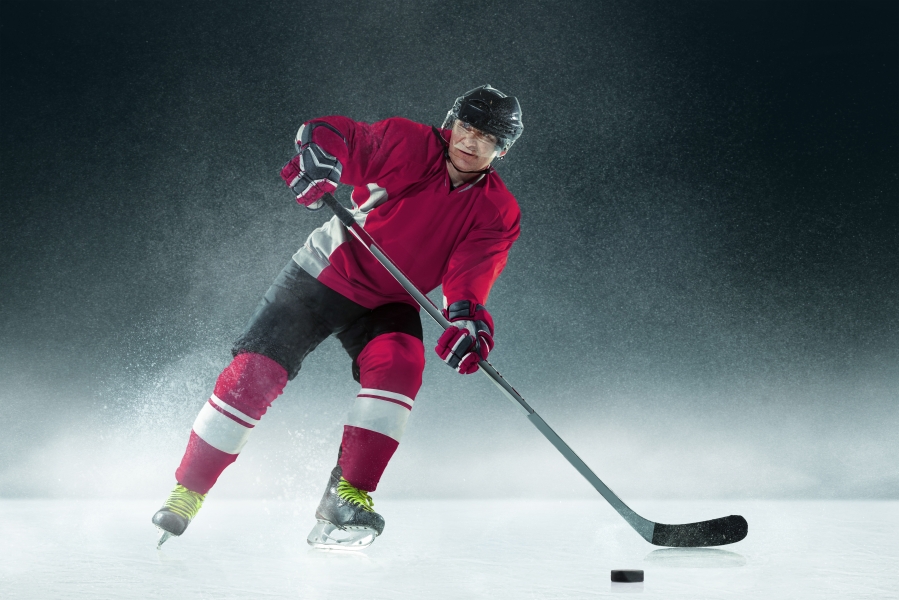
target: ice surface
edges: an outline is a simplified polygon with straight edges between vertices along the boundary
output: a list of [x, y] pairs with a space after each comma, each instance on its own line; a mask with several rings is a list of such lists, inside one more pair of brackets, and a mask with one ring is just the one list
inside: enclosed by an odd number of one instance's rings
[[[748, 539], [731, 546], [703, 549], [659, 549], [643, 541], [602, 501], [477, 501], [384, 500], [377, 506], [388, 522], [384, 533], [369, 549], [356, 553], [319, 551], [309, 548], [304, 539], [314, 523], [312, 504], [217, 500], [212, 495], [183, 537], [170, 540], [157, 552], [157, 531], [149, 521], [159, 502], [132, 501], [113, 503], [54, 500], [2, 500], [0, 506], [0, 594], [4, 599], [85, 598], [273, 598], [460, 599], [479, 598], [554, 599], [610, 596], [671, 599], [732, 598], [896, 598], [899, 594], [899, 501], [774, 501], [630, 502], [634, 509], [650, 519], [669, 522], [692, 521], [742, 513], [750, 523]], [[644, 584], [611, 584], [611, 569], [644, 569]]]

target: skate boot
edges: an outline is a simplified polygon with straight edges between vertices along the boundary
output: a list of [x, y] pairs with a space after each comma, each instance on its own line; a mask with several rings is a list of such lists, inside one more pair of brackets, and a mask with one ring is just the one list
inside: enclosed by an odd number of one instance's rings
[[326, 491], [316, 511], [317, 523], [307, 538], [307, 542], [313, 547], [323, 549], [357, 550], [369, 546], [384, 529], [385, 522], [382, 516], [373, 511], [373, 502], [368, 493], [353, 486], [342, 477], [341, 467], [337, 465], [332, 471]]
[[200, 494], [187, 489], [181, 485], [177, 484], [162, 508], [154, 514], [152, 521], [162, 533], [157, 546], [157, 550], [170, 536], [180, 536], [186, 529], [191, 520], [196, 516], [205, 498], [205, 494]]

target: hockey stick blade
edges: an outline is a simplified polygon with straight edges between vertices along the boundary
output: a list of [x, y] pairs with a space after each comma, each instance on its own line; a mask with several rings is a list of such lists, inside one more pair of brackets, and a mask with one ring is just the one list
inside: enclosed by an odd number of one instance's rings
[[[623, 502], [589, 467], [573, 450], [537, 413], [532, 411], [527, 417], [535, 426], [560, 453], [609, 503], [646, 541], [658, 546], [679, 547], [702, 547], [724, 545], [737, 542], [745, 538], [748, 532], [748, 524], [742, 516], [734, 515], [702, 522], [672, 525], [653, 522], [639, 515]], [[502, 389], [506, 387], [514, 391], [486, 361], [481, 361], [481, 365], [493, 381]], [[507, 390], [506, 395], [512, 396]]]
[[731, 515], [726, 517], [695, 523], [673, 525], [656, 523], [654, 527], [651, 543], [658, 546], [677, 547], [703, 547], [725, 545], [740, 541], [748, 535], [748, 523], [744, 517], [737, 515]]

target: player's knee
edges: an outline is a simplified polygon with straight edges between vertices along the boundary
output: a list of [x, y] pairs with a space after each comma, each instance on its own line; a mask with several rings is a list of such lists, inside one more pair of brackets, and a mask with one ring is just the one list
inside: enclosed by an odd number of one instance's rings
[[282, 366], [270, 358], [260, 354], [249, 352], [245, 352], [237, 355], [219, 376], [214, 389], [215, 396], [227, 404], [255, 419], [261, 418], [273, 401], [282, 393], [287, 381], [287, 372]]
[[403, 394], [414, 399], [422, 383], [422, 374], [425, 365], [424, 348], [422, 341], [416, 337], [405, 333], [394, 332], [377, 336], [367, 344], [357, 359], [360, 370], [360, 382], [363, 388], [387, 390]]
[[393, 332], [378, 336], [368, 343], [359, 357], [360, 365], [363, 371], [368, 367], [403, 374], [414, 374], [420, 378], [425, 365], [423, 341], [407, 333]]

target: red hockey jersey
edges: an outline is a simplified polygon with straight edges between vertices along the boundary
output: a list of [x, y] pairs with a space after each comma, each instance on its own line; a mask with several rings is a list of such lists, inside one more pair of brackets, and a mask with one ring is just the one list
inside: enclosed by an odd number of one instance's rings
[[[427, 293], [442, 284], [444, 297], [450, 302], [469, 300], [485, 305], [492, 285], [506, 264], [508, 252], [519, 234], [520, 212], [516, 201], [494, 170], [452, 190], [443, 150], [450, 133], [400, 118], [392, 118], [371, 124], [356, 122], [345, 117], [330, 116], [308, 122], [329, 124], [312, 129], [312, 141], [339, 159], [343, 166], [341, 182], [353, 186], [354, 217], [419, 289]], [[293, 257], [301, 267], [330, 288], [361, 305], [372, 308], [391, 302], [417, 304], [357, 239], [349, 235], [336, 216], [311, 233], [303, 247]]]

